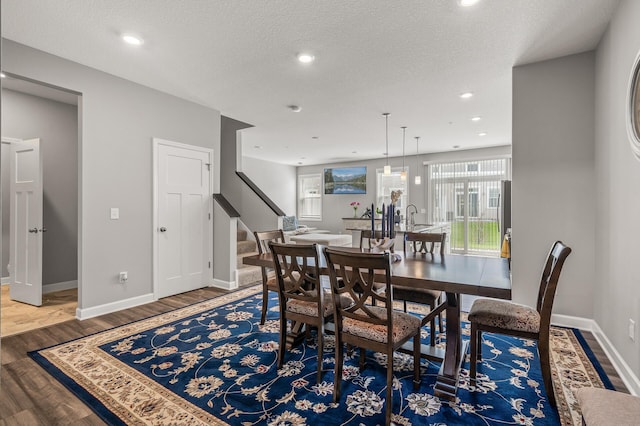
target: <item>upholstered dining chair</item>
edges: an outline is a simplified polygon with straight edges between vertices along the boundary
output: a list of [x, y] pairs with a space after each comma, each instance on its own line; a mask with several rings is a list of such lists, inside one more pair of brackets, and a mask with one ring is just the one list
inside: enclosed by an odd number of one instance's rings
[[560, 241], [556, 241], [551, 248], [543, 268], [537, 301], [536, 308], [518, 304], [509, 301], [489, 299], [479, 299], [474, 301], [468, 315], [468, 319], [471, 325], [471, 341], [470, 378], [473, 384], [476, 379], [477, 361], [481, 360], [482, 340], [482, 333], [486, 332], [504, 334], [538, 341], [538, 349], [544, 385], [548, 395], [550, 404], [556, 405], [550, 366], [550, 321], [554, 299], [560, 274], [566, 259], [571, 252], [571, 248], [567, 246]]
[[[429, 323], [431, 336], [430, 345], [435, 347], [436, 341], [436, 324], [435, 317], [439, 318], [437, 323], [439, 332], [442, 333], [442, 319], [441, 312], [445, 306], [442, 306], [436, 313], [436, 309], [443, 292], [437, 290], [417, 289], [399, 286], [394, 286], [394, 296], [396, 300], [402, 300], [404, 304], [404, 311], [407, 312], [407, 301], [429, 306], [430, 309], [429, 314], [423, 317], [422, 325]], [[440, 256], [444, 255], [446, 239], [446, 233], [438, 233], [406, 232], [403, 247], [405, 256], [412, 251], [416, 252], [433, 254], [435, 243], [439, 244], [440, 248]]]
[[[413, 338], [414, 378], [414, 390], [420, 386], [420, 319], [415, 316], [393, 309], [393, 291], [391, 285], [390, 253], [366, 253], [350, 252], [324, 247], [324, 252], [327, 263], [331, 285], [331, 291], [335, 307], [335, 364], [333, 401], [337, 402], [340, 397], [340, 389], [343, 367], [343, 344], [351, 345], [360, 348], [359, 364], [361, 372], [364, 368], [366, 349], [387, 354], [386, 425], [390, 424], [392, 407], [393, 373], [393, 353], [406, 342]], [[381, 293], [375, 291], [373, 281], [384, 275], [388, 291]], [[374, 306], [368, 302], [372, 299], [385, 306]]]
[[382, 231], [380, 230], [372, 231], [369, 229], [365, 229], [361, 231], [360, 236], [360, 242], [359, 246], [361, 249], [366, 248], [370, 248], [370, 245], [369, 240], [372, 238], [378, 239], [382, 239]]
[[278, 369], [283, 367], [288, 321], [304, 323], [306, 327], [313, 326], [317, 327], [317, 354], [318, 358], [317, 377], [317, 382], [320, 383], [322, 373], [324, 324], [333, 318], [334, 311], [332, 299], [328, 288], [323, 288], [320, 279], [317, 245], [280, 244], [271, 242], [269, 246], [274, 260], [278, 288], [280, 319], [280, 331], [278, 361]]
[[[262, 277], [262, 306], [260, 323], [262, 326], [265, 322], [268, 305], [268, 292], [271, 291], [277, 292], [278, 289], [276, 277], [271, 268], [261, 267]], [[278, 230], [264, 231], [258, 231], [254, 232], [259, 254], [270, 253], [269, 242], [285, 243], [284, 233], [279, 228]]]

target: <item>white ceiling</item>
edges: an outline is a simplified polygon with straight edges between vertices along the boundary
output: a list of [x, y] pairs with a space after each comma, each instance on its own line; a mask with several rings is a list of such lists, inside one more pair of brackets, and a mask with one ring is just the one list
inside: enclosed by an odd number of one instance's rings
[[[595, 49], [619, 0], [483, 0], [471, 8], [461, 8], [456, 0], [214, 0], [1, 0], [3, 37], [216, 109], [224, 115], [256, 126], [243, 135], [244, 155], [287, 164], [311, 164], [381, 157], [385, 150], [385, 126], [382, 112], [389, 112], [389, 155], [402, 155], [402, 126], [407, 126], [407, 154], [415, 153], [415, 136], [420, 136], [420, 153], [446, 151], [457, 145], [460, 149], [511, 144], [511, 75], [513, 66]], [[138, 48], [123, 44], [119, 37], [123, 32], [138, 33], [146, 42]], [[308, 65], [299, 64], [295, 56], [301, 51], [313, 52], [317, 61]], [[458, 94], [471, 90], [475, 97], [462, 101]], [[303, 111], [294, 114], [286, 106], [299, 105]], [[482, 116], [481, 122], [470, 122], [472, 116]]]

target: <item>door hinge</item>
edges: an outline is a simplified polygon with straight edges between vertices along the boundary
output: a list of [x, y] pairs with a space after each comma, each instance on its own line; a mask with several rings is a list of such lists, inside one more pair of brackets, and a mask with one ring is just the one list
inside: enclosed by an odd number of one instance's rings
[[208, 213], [208, 219], [211, 220], [211, 213]]
[[208, 262], [208, 268], [211, 269], [211, 262]]
[[206, 167], [207, 165], [207, 170], [210, 171], [211, 169], [211, 163], [205, 163]]

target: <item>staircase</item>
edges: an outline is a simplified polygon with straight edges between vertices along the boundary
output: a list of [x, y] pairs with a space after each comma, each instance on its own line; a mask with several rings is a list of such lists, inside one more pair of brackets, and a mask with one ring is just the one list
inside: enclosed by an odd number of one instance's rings
[[237, 230], [237, 273], [238, 287], [242, 287], [256, 282], [260, 283], [262, 280], [261, 268], [257, 266], [247, 265], [243, 265], [243, 258], [247, 256], [258, 254], [256, 244], [252, 234], [248, 240], [247, 230]]

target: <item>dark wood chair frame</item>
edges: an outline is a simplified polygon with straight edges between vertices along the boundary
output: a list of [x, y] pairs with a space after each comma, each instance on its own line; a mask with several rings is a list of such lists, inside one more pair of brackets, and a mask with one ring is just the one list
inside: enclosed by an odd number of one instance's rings
[[[259, 254], [270, 253], [269, 243], [272, 242], [281, 243], [285, 243], [285, 238], [282, 229], [266, 231], [258, 231], [254, 232]], [[261, 267], [263, 289], [262, 287], [262, 306], [260, 323], [262, 326], [265, 322], [268, 305], [268, 292], [271, 291], [277, 292], [278, 289], [276, 277], [269, 277], [269, 273], [273, 269], [265, 267]]]
[[[435, 347], [436, 341], [436, 326], [435, 317], [439, 318], [437, 323], [439, 333], [443, 333], [441, 312], [447, 307], [440, 302], [442, 292], [433, 290], [425, 290], [396, 286], [394, 289], [394, 296], [396, 300], [402, 300], [404, 304], [404, 311], [407, 312], [407, 301], [427, 305], [429, 306], [430, 310], [429, 314], [423, 317], [422, 325], [429, 323], [431, 336], [430, 345]], [[434, 233], [406, 232], [403, 247], [406, 257], [408, 244], [413, 246], [413, 251], [419, 253], [428, 253], [433, 254], [436, 242], [440, 245], [440, 256], [444, 255], [446, 239], [447, 233]], [[430, 249], [426, 249], [430, 243]]]
[[[340, 389], [343, 366], [343, 344], [352, 345], [360, 348], [359, 364], [361, 372], [365, 366], [365, 354], [367, 349], [387, 354], [386, 425], [390, 424], [392, 406], [393, 360], [393, 353], [409, 340], [413, 338], [414, 376], [414, 391], [420, 387], [420, 328], [416, 327], [413, 333], [402, 340], [394, 343], [393, 336], [393, 292], [391, 284], [390, 253], [366, 253], [348, 252], [326, 247], [323, 249], [327, 262], [331, 286], [331, 291], [335, 309], [335, 364], [333, 401], [337, 402], [340, 397]], [[384, 343], [347, 333], [343, 329], [343, 318], [348, 318], [376, 326], [385, 326], [387, 333], [387, 342]], [[383, 318], [377, 317], [371, 310], [372, 305], [368, 303], [369, 299], [384, 305], [387, 315]], [[384, 275], [388, 291], [379, 294], [374, 287], [374, 277], [378, 279]]]
[[[327, 310], [323, 309], [326, 303], [331, 303], [330, 296], [325, 294], [321, 283], [318, 258], [318, 249], [316, 244], [310, 245], [269, 243], [270, 249], [273, 255], [278, 285], [278, 290], [280, 313], [280, 329], [278, 363], [278, 369], [283, 367], [287, 335], [287, 320], [305, 324], [308, 332], [310, 326], [317, 327], [317, 354], [318, 358], [317, 383], [320, 383], [322, 372], [324, 339], [324, 324], [334, 319], [333, 309]], [[315, 305], [317, 316], [307, 315], [289, 310], [290, 304], [303, 303]]]
[[[361, 249], [366, 248], [370, 248], [369, 240], [372, 238], [380, 240], [381, 238], [382, 240], [382, 232], [381, 230], [377, 230], [373, 232], [369, 229], [365, 229], [361, 231], [360, 236], [360, 242], [359, 246]], [[367, 244], [365, 245], [364, 243], [366, 240]]]
[[536, 309], [540, 316], [540, 325], [538, 333], [533, 333], [511, 330], [483, 325], [471, 321], [470, 350], [471, 354], [470, 365], [470, 378], [473, 384], [476, 379], [477, 361], [481, 360], [482, 342], [482, 333], [486, 332], [509, 335], [538, 341], [538, 349], [544, 385], [548, 395], [550, 404], [556, 407], [556, 401], [553, 387], [550, 364], [550, 323], [553, 304], [560, 274], [566, 259], [572, 250], [560, 241], [556, 241], [553, 245], [546, 260], [542, 274], [537, 301]]

